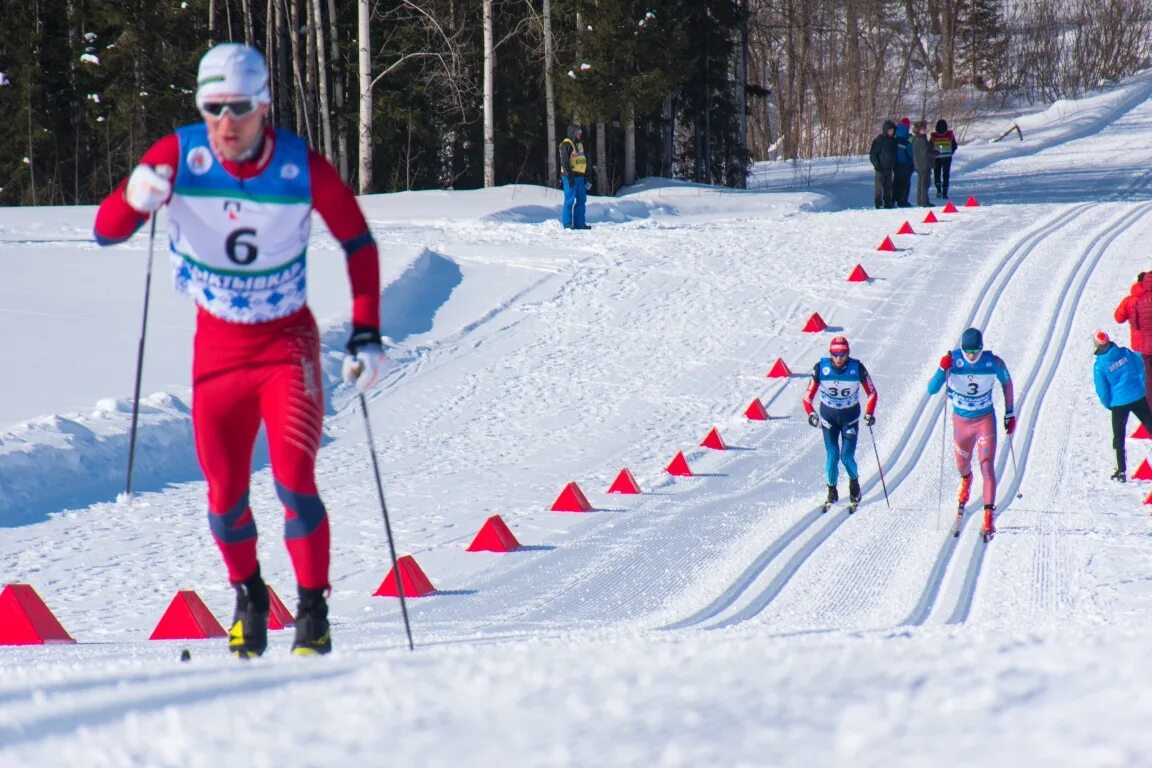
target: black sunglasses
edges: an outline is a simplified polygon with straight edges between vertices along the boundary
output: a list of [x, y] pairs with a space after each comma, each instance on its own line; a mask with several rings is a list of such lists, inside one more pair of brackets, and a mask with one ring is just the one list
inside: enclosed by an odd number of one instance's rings
[[225, 101], [206, 101], [199, 105], [200, 111], [215, 118], [221, 118], [226, 110], [234, 117], [243, 117], [254, 111], [257, 107], [256, 101], [252, 99], [238, 99]]

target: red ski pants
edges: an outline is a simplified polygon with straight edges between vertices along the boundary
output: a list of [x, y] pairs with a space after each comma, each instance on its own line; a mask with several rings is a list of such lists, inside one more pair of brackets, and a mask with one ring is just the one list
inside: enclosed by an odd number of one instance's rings
[[968, 418], [953, 414], [954, 453], [957, 470], [962, 475], [968, 475], [972, 470], [972, 461], [974, 456], [978, 462], [983, 479], [983, 498], [985, 506], [995, 504], [996, 480], [994, 465], [997, 441], [995, 412], [974, 418]]
[[315, 483], [315, 458], [321, 442], [324, 403], [319, 360], [319, 335], [311, 312], [306, 308], [286, 318], [259, 324], [232, 324], [199, 309], [194, 347], [192, 420], [199, 463], [207, 481], [210, 530], [222, 554], [232, 583], [238, 583], [253, 575], [258, 567], [256, 524], [248, 501], [253, 446], [262, 420], [265, 427], [276, 490], [285, 512], [285, 540], [300, 587], [329, 589], [330, 532], [327, 516]]

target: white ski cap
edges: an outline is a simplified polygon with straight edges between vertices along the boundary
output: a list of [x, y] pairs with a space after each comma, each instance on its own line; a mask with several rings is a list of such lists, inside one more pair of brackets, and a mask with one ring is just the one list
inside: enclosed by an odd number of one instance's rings
[[257, 49], [238, 43], [222, 43], [211, 48], [200, 60], [197, 78], [196, 101], [198, 105], [206, 101], [221, 97], [249, 97], [260, 103], [270, 103], [270, 93], [268, 87], [268, 72], [264, 56]]

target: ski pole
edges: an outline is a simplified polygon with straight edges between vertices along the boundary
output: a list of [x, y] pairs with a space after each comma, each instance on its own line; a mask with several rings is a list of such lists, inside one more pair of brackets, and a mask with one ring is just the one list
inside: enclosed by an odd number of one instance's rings
[[364, 418], [365, 427], [374, 475], [386, 533], [397, 591], [399, 598], [409, 649], [414, 651], [414, 647], [402, 581], [388, 515], [374, 443], [365, 395], [360, 393], [359, 398]]
[[[1009, 442], [1010, 454], [1012, 461], [1014, 474], [1019, 484], [1019, 475], [1014, 448], [1013, 436], [1009, 434], [1008, 442]], [[1016, 498], [1022, 498], [1022, 492], [1018, 491]]]
[[947, 421], [947, 410], [945, 405], [942, 415], [941, 438], [941, 459], [939, 467], [938, 492], [938, 505], [937, 530], [940, 530], [940, 518], [942, 507], [943, 479], [943, 469], [945, 460]]
[[132, 500], [132, 480], [138, 423], [139, 403], [142, 379], [142, 373], [149, 308], [152, 271], [157, 214], [152, 212], [148, 244], [146, 275], [141, 330], [139, 338], [130, 428], [128, 459], [125, 490], [119, 500], [126, 504]]
[[870, 423], [868, 427], [871, 436], [882, 486], [884, 492], [886, 504], [890, 510], [890, 504], [883, 471], [881, 463], [879, 458], [878, 451], [873, 429]]

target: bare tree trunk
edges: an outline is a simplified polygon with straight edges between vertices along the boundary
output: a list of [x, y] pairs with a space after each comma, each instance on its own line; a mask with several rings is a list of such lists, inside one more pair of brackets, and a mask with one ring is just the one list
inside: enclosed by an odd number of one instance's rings
[[299, 10], [302, 15], [302, 25], [306, 30], [304, 39], [305, 89], [304, 99], [309, 128], [308, 138], [310, 143], [322, 152], [317, 95], [318, 91], [318, 82], [322, 76], [319, 67], [317, 56], [319, 31], [311, 21], [312, 0], [300, 0]]
[[280, 0], [287, 3], [287, 19], [295, 86], [295, 100], [294, 98], [297, 131], [300, 132], [300, 126], [304, 128], [302, 132], [309, 144], [314, 144], [309, 116], [306, 104], [308, 95], [305, 86], [305, 74], [306, 64], [305, 55], [301, 50], [299, 35], [300, 26], [296, 0]]
[[254, 44], [254, 32], [250, 0], [242, 0], [241, 4], [243, 17], [244, 34], [245, 44], [251, 46]]
[[626, 113], [623, 120], [624, 134], [624, 154], [623, 185], [628, 186], [634, 184], [636, 179], [635, 158], [635, 120], [633, 107], [630, 103], [626, 108]]
[[736, 186], [746, 188], [747, 166], [747, 87], [748, 75], [747, 71], [749, 40], [748, 28], [749, 22], [749, 0], [741, 0], [741, 9], [739, 39], [737, 49], [735, 93], [737, 155], [740, 159], [741, 167], [735, 177]]
[[596, 139], [595, 190], [601, 194], [613, 194], [612, 186], [609, 180], [607, 156], [607, 133], [605, 123], [601, 122], [596, 124]]
[[483, 0], [483, 58], [483, 139], [484, 187], [489, 188], [495, 186], [494, 129], [494, 79], [495, 53], [493, 35], [493, 0]]
[[346, 183], [349, 179], [347, 123], [344, 111], [346, 96], [345, 86], [339, 53], [337, 16], [336, 11], [336, 0], [328, 0], [329, 36], [329, 43], [331, 47], [331, 57], [332, 79], [334, 94], [334, 102], [337, 113], [336, 136], [336, 144], [337, 166], [341, 177]]
[[359, 93], [359, 112], [358, 149], [359, 156], [358, 189], [360, 194], [366, 194], [371, 191], [373, 170], [372, 153], [372, 88], [371, 55], [369, 46], [370, 0], [358, 0], [358, 57]]
[[322, 131], [324, 155], [330, 162], [334, 161], [330, 105], [327, 86], [328, 74], [328, 65], [325, 35], [325, 27], [323, 23], [321, 7], [321, 0], [309, 0], [312, 9], [315, 29], [316, 52], [318, 65], [317, 79], [318, 91], [318, 112]]
[[543, 0], [543, 16], [542, 20], [544, 44], [544, 71], [546, 110], [546, 164], [549, 187], [556, 188], [559, 184], [557, 163], [553, 154], [556, 148], [555, 133], [555, 94], [552, 76], [553, 50], [553, 38], [551, 22], [551, 0]]
[[210, 40], [215, 41], [215, 27], [216, 5], [216, 0], [209, 0], [208, 13], [208, 31]]

